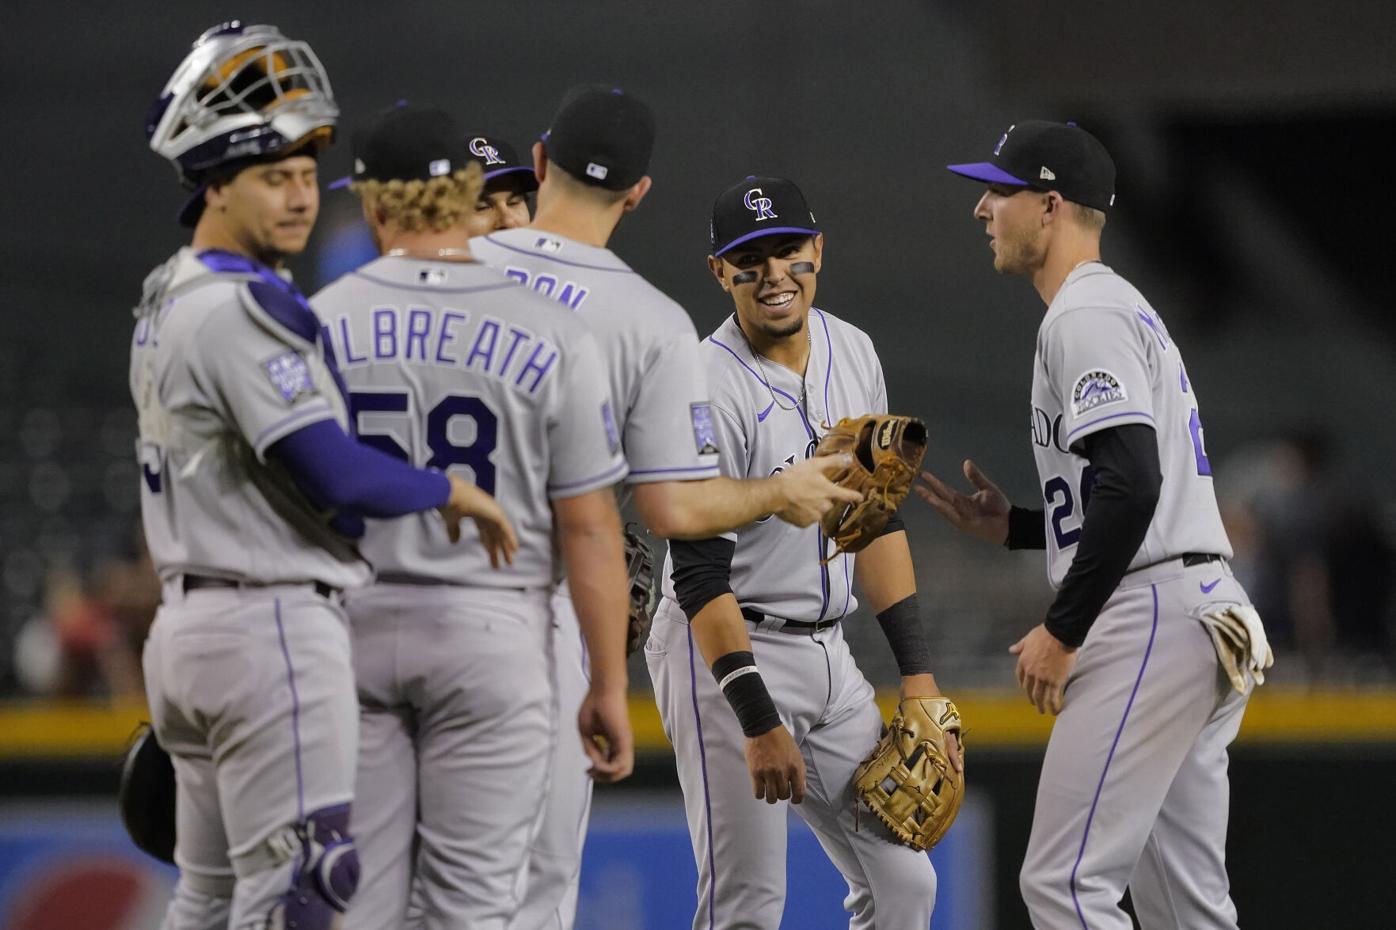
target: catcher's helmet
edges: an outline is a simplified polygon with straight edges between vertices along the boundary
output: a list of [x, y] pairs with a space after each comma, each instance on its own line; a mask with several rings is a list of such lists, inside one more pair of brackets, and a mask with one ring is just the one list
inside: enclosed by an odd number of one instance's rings
[[214, 27], [200, 36], [152, 106], [145, 126], [151, 150], [173, 162], [185, 187], [199, 188], [219, 166], [287, 153], [311, 144], [317, 150], [331, 142], [338, 113], [326, 72], [307, 43], [287, 38], [273, 25], [248, 25], [234, 21]]

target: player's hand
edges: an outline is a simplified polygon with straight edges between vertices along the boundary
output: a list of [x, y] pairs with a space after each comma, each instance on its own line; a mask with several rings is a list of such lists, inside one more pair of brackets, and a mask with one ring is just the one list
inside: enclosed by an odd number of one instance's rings
[[[899, 698], [903, 700], [910, 698], [933, 698], [942, 696], [932, 674], [927, 673], [901, 677]], [[946, 733], [947, 753], [955, 770], [963, 772], [963, 762], [958, 735], [954, 733]]]
[[615, 783], [631, 775], [634, 764], [634, 749], [625, 691], [624, 687], [599, 691], [593, 686], [584, 698], [578, 714], [578, 726], [584, 750], [592, 764], [588, 773], [594, 781], [602, 783]]
[[1009, 649], [1010, 653], [1017, 656], [1016, 677], [1031, 703], [1042, 713], [1050, 712], [1055, 715], [1061, 711], [1066, 683], [1074, 667], [1077, 651], [1066, 646], [1046, 629], [1045, 625], [1039, 624]]
[[966, 459], [963, 464], [964, 475], [977, 489], [972, 495], [966, 495], [944, 483], [928, 471], [921, 471], [921, 482], [913, 485], [915, 492], [955, 528], [985, 541], [999, 545], [1006, 542], [1009, 530], [1009, 514], [1011, 507], [1008, 497], [979, 470], [971, 460]]
[[784, 504], [773, 512], [783, 521], [802, 528], [820, 520], [825, 513], [835, 508], [857, 503], [863, 499], [860, 492], [837, 485], [829, 479], [828, 475], [852, 467], [851, 457], [846, 453], [818, 456], [800, 461], [776, 476]]
[[499, 568], [502, 561], [510, 565], [518, 546], [517, 538], [511, 524], [496, 499], [473, 484], [453, 475], [447, 475], [452, 488], [447, 503], [438, 509], [445, 522], [450, 540], [454, 543], [460, 540], [460, 521], [468, 517], [474, 520], [482, 543], [488, 551], [492, 568]]
[[796, 804], [802, 803], [805, 793], [805, 768], [803, 758], [789, 730], [782, 724], [765, 733], [745, 739], [745, 755], [753, 785], [754, 797], [759, 800], [764, 799], [769, 805], [787, 799]]

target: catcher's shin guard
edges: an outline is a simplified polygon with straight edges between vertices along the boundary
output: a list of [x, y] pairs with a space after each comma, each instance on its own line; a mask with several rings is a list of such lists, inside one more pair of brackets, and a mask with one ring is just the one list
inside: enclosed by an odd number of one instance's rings
[[266, 924], [267, 930], [330, 930], [337, 914], [345, 912], [358, 884], [360, 875], [359, 857], [349, 832], [350, 805], [344, 804], [313, 812], [302, 822], [273, 835], [267, 845], [274, 860], [278, 862], [295, 857], [292, 886], [273, 907]]

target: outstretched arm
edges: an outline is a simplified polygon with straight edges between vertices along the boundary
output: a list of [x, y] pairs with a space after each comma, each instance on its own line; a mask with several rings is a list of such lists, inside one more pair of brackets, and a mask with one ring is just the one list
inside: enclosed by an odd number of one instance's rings
[[717, 477], [704, 480], [639, 483], [631, 486], [637, 507], [649, 531], [662, 538], [696, 540], [727, 532], [771, 513], [798, 527], [808, 526], [832, 508], [861, 500], [861, 493], [834, 485], [827, 477], [829, 473], [848, 466], [847, 456], [825, 456], [804, 460], [774, 476], [762, 479], [740, 479]]

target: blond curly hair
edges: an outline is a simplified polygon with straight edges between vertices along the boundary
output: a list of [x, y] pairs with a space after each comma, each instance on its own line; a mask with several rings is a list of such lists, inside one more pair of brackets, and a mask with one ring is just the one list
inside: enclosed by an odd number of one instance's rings
[[406, 232], [443, 232], [464, 222], [475, 207], [484, 184], [483, 171], [479, 163], [473, 161], [451, 174], [427, 179], [377, 181], [373, 180], [354, 181], [349, 188], [368, 205], [382, 209], [393, 223]]

